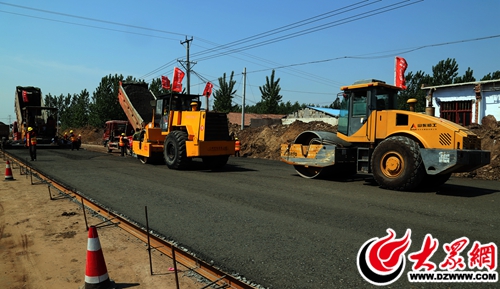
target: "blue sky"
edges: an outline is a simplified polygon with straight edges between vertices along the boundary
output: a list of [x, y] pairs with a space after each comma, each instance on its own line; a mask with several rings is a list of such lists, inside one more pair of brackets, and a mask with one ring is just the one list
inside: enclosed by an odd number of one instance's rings
[[[260, 100], [259, 86], [263, 85], [274, 68], [280, 81], [283, 101], [329, 105], [341, 87], [360, 79], [377, 78], [393, 84], [395, 55], [404, 57], [408, 63], [407, 72], [421, 70], [432, 75], [432, 66], [448, 58], [456, 58], [461, 76], [470, 66], [476, 79], [500, 69], [500, 24], [498, 20], [500, 1], [492, 0], [460, 1], [447, 0], [371, 1], [278, 1], [274, 0], [230, 1], [226, 0], [160, 1], [153, 0], [133, 1], [126, 0], [86, 1], [54, 0], [46, 1], [24, 0], [0, 0], [0, 122], [14, 121], [14, 94], [16, 86], [39, 86], [44, 95], [76, 94], [86, 89], [92, 94], [104, 76], [117, 74], [150, 80], [163, 75], [172, 78], [173, 67], [182, 67], [176, 60], [186, 60], [186, 47], [179, 42], [192, 38], [190, 50], [194, 71], [217, 86], [217, 79], [225, 73], [235, 72], [237, 94], [233, 102], [241, 105], [243, 90], [243, 69], [247, 69], [246, 103], [252, 105]], [[206, 83], [195, 75], [191, 75], [191, 93], [202, 93]], [[232, 53], [218, 46], [231, 43], [230, 49], [252, 48]], [[300, 27], [287, 26], [307, 19]], [[280, 27], [289, 27], [281, 32]]]

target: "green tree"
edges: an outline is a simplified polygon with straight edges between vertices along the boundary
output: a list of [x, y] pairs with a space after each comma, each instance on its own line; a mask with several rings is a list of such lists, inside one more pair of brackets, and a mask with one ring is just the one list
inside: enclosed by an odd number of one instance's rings
[[[97, 127], [101, 127], [108, 120], [114, 119], [125, 120], [126, 116], [121, 107], [118, 101], [118, 93], [119, 81], [123, 81], [123, 75], [113, 75], [115, 76], [110, 75], [103, 77], [99, 85], [93, 93], [92, 102], [90, 109], [90, 125]], [[129, 76], [127, 79], [132, 81], [135, 79]]]
[[441, 60], [437, 65], [432, 67], [433, 74], [432, 79], [432, 85], [439, 85], [452, 84], [454, 79], [458, 76], [458, 65], [455, 59], [448, 58], [447, 60]]
[[492, 80], [500, 79], [500, 70], [498, 70], [492, 73], [490, 73], [484, 76], [481, 80], [481, 81]]
[[461, 83], [472, 82], [476, 81], [475, 77], [473, 75], [473, 70], [469, 67], [463, 76], [456, 77], [453, 82], [454, 83]]
[[275, 81], [275, 70], [273, 70], [270, 78], [266, 75], [266, 84], [263, 86], [259, 86], [261, 94], [263, 105], [264, 105], [265, 113], [275, 114], [279, 113], [279, 105], [281, 101], [282, 97], [279, 93], [281, 89], [279, 84], [280, 78]]
[[261, 102], [259, 102], [254, 105], [250, 105], [252, 106], [246, 105], [245, 108], [245, 112], [248, 113], [263, 113], [264, 109], [263, 107], [263, 103]]
[[214, 99], [213, 108], [215, 111], [227, 113], [233, 111], [235, 107], [232, 104], [232, 100], [236, 91], [234, 88], [236, 82], [233, 78], [234, 74], [233, 70], [227, 83], [226, 79], [226, 73], [223, 74], [223, 77], [218, 78], [219, 87], [213, 94]]
[[68, 93], [65, 97], [62, 93], [57, 99], [58, 105], [60, 105], [59, 114], [59, 121], [63, 130], [72, 126], [72, 119], [71, 100], [72, 96]]
[[336, 109], [340, 109], [341, 105], [341, 102], [340, 97], [337, 96], [333, 103], [328, 106], [329, 108]]
[[408, 110], [407, 100], [411, 98], [417, 99], [416, 108], [414, 109], [418, 112], [421, 112], [425, 110], [426, 102], [426, 96], [427, 92], [421, 89], [422, 85], [430, 86], [428, 85], [432, 82], [432, 78], [427, 74], [422, 71], [417, 71], [416, 73], [410, 72], [405, 76], [405, 80], [407, 89], [399, 92], [398, 97], [398, 109], [404, 110]]
[[89, 125], [89, 112], [90, 102], [89, 104], [90, 97], [89, 92], [85, 89], [79, 94], [74, 94], [71, 103], [71, 108], [73, 115], [71, 122], [71, 127], [81, 127]]

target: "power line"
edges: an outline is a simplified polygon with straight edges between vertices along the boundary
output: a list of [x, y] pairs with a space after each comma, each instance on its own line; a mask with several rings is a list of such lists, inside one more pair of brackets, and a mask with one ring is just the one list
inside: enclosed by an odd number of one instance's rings
[[41, 12], [51, 14], [63, 16], [80, 19], [84, 20], [97, 22], [116, 25], [121, 26], [151, 31], [169, 34], [184, 36], [185, 34], [156, 29], [145, 27], [116, 22], [87, 17], [71, 14], [64, 13], [53, 11], [36, 8], [19, 5], [4, 2], [0, 2], [1, 5], [3, 5], [15, 7], [29, 10]]
[[[270, 30], [265, 32], [259, 33], [255, 35], [247, 37], [221, 45], [193, 54], [193, 56], [200, 56], [209, 53], [213, 51], [224, 49], [228, 47], [252, 41], [289, 30], [309, 24], [344, 13], [352, 10], [361, 8], [365, 6], [374, 4], [375, 2], [351, 9], [347, 10], [345, 9], [359, 5], [361, 3], [369, 1], [370, 0], [365, 0], [349, 5], [315, 16], [302, 20]], [[381, 0], [377, 0], [376, 2], [382, 1]], [[347, 11], [339, 12], [343, 10]]]
[[[204, 57], [196, 60], [197, 62], [236, 53], [281, 41], [312, 33], [318, 31], [356, 21], [384, 13], [418, 3], [424, 0], [419, 0], [415, 2], [404, 4], [402, 4], [412, 0], [405, 0], [388, 5], [352, 16], [331, 22], [282, 36], [237, 48]], [[310, 23], [315, 22], [318, 20], [307, 22], [307, 21], [324, 15], [349, 8], [354, 5], [358, 5], [364, 1], [322, 14], [275, 29], [236, 41], [230, 43], [225, 45], [220, 45], [214, 48], [197, 53], [193, 53], [192, 57], [205, 54], [208, 51], [220, 50], [234, 43], [242, 44], [271, 35], [276, 34], [276, 31], [288, 31], [290, 27], [294, 27], [294, 28], [302, 26], [303, 22]], [[354, 7], [345, 11], [331, 15], [325, 18], [340, 14], [373, 4], [371, 3], [358, 7]], [[321, 77], [309, 74], [310, 77], [314, 77], [316, 81]], [[326, 80], [329, 82], [332, 80]]]
[[38, 19], [55, 22], [74, 25], [77, 26], [87, 27], [92, 28], [103, 30], [105, 30], [130, 34], [144, 36], [162, 39], [172, 40], [176, 40], [177, 42], [177, 39], [175, 39], [159, 36], [128, 31], [115, 29], [96, 26], [85, 24], [76, 23], [67, 21], [53, 19], [36, 16], [12, 12], [8, 11], [0, 10], [0, 12], [4, 13], [9, 14], [26, 17]]
[[[280, 27], [248, 37], [196, 53], [192, 56], [206, 54], [213, 51], [236, 44], [242, 44], [293, 29], [342, 14], [366, 7], [381, 1], [379, 0], [369, 3], [364, 3], [370, 0], [364, 0], [346, 6]], [[128, 24], [110, 21], [70, 14], [19, 5], [2, 2], [0, 4], [23, 9], [67, 17], [108, 24], [157, 32], [178, 35], [185, 35], [178, 33]], [[272, 43], [299, 36], [328, 28], [323, 26], [349, 19], [355, 21], [360, 19], [354, 19], [350, 18], [346, 18], [290, 34], [251, 45], [231, 51], [227, 51], [200, 59], [204, 60], [234, 53]], [[133, 32], [107, 28], [52, 19], [4, 11], [0, 11], [7, 13], [63, 23], [119, 32], [167, 39], [174, 40], [174, 39]], [[154, 75], [175, 63], [175, 59], [143, 75], [140, 79], [144, 79], [150, 76]], [[312, 81], [320, 82], [331, 83], [331, 80], [305, 72], [299, 71], [301, 77], [310, 76]], [[411, 0], [406, 0], [400, 2], [366, 12], [355, 15], [357, 16], [398, 5]], [[273, 63], [272, 62], [261, 58], [253, 57], [253, 58], [263, 62]], [[386, 12], [391, 10], [387, 10], [366, 16], [367, 17]], [[394, 8], [397, 9], [405, 6], [405, 5]], [[416, 3], [414, 2], [407, 5]]]
[[424, 0], [418, 0], [418, 1], [402, 5], [399, 5], [410, 0], [404, 0], [397, 3], [392, 4], [369, 11], [345, 18], [303, 30], [260, 42], [237, 48], [231, 49], [231, 50], [213, 55], [207, 56], [203, 58], [197, 59], [197, 61], [201, 61], [210, 59], [255, 48], [286, 40], [330, 28], [359, 20], [381, 14], [415, 4]]

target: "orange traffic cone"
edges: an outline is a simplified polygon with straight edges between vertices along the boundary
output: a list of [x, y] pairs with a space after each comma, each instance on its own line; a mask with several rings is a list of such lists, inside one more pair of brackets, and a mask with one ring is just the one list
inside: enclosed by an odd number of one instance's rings
[[5, 180], [14, 180], [12, 172], [10, 165], [10, 161], [8, 160], [7, 159], [6, 163]]
[[84, 289], [105, 289], [114, 288], [114, 283], [109, 278], [103, 254], [98, 236], [96, 227], [92, 225], [89, 229], [88, 240], [87, 253], [86, 266], [85, 285]]

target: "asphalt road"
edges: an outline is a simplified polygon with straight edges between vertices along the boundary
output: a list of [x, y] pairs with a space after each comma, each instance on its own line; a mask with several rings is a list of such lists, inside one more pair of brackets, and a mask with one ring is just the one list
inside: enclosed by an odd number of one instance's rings
[[[500, 182], [452, 178], [437, 191], [417, 192], [402, 192], [382, 190], [361, 175], [348, 180], [310, 180], [299, 177], [292, 167], [281, 162], [257, 159], [231, 158], [224, 171], [214, 172], [204, 169], [202, 163], [194, 162], [194, 168], [187, 171], [169, 170], [165, 165], [144, 165], [134, 158], [82, 150], [47, 149], [38, 151], [38, 159], [31, 165], [140, 224], [145, 224], [144, 206], [148, 207], [150, 228], [230, 273], [236, 273], [265, 287], [274, 288], [368, 288], [375, 287], [363, 279], [358, 271], [356, 259], [361, 246], [372, 237], [386, 237], [389, 228], [396, 232], [396, 238], [401, 238], [409, 228], [412, 242], [408, 253], [420, 251], [426, 233], [439, 240], [439, 248], [430, 260], [438, 265], [447, 257], [442, 245], [466, 236], [471, 242], [461, 255], [467, 260], [467, 253], [475, 242], [500, 244]], [[406, 274], [413, 264], [407, 261], [403, 275], [389, 288], [449, 288], [451, 284], [455, 288], [490, 288], [499, 283], [409, 283]], [[23, 149], [8, 151], [26, 159], [29, 151]]]

